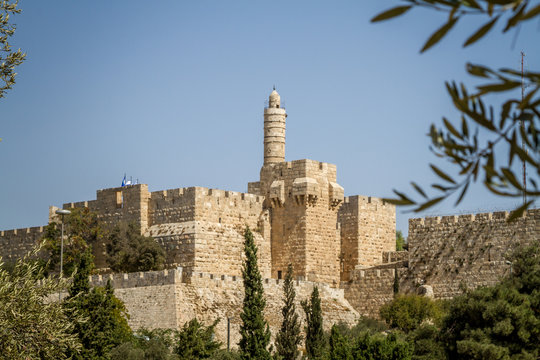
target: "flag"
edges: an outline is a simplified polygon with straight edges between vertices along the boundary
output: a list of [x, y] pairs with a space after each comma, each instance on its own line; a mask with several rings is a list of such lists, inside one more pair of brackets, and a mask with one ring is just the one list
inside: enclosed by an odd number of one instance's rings
[[126, 186], [126, 174], [124, 174], [124, 178], [123, 178], [121, 186], [123, 187]]

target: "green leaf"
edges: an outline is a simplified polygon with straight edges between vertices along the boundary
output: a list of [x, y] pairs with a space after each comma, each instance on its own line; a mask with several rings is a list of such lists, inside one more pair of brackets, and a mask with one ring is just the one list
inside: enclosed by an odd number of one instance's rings
[[421, 187], [414, 182], [411, 182], [411, 184], [413, 187], [422, 197], [427, 198], [427, 196]]
[[377, 15], [373, 18], [372, 17], [371, 22], [377, 22], [387, 20], [401, 15], [408, 11], [412, 6], [398, 6], [385, 11]]
[[456, 18], [452, 18], [445, 24], [432, 34], [431, 36], [424, 45], [420, 52], [422, 53], [424, 52], [433, 46], [440, 41], [455, 24], [459, 18], [455, 17]]
[[476, 87], [483, 93], [494, 92], [500, 92], [510, 90], [520, 86], [520, 82], [512, 81], [505, 81], [507, 82], [496, 84], [490, 84]]
[[404, 194], [394, 189], [393, 192], [401, 198], [399, 199], [409, 205], [414, 204], [414, 203], [415, 202], [410, 199]]
[[522, 190], [522, 186], [516, 178], [513, 172], [508, 168], [501, 168], [501, 171], [506, 179], [516, 188], [520, 190]]
[[492, 122], [491, 122], [487, 119], [481, 115], [477, 113], [467, 109], [463, 109], [464, 112], [472, 118], [475, 122], [489, 130], [495, 131], [496, 129]]
[[443, 116], [443, 121], [447, 129], [455, 136], [460, 139], [463, 139], [462, 133], [461, 135], [448, 120], [444, 117]]
[[503, 29], [503, 33], [507, 32], [510, 28], [514, 27], [520, 21], [524, 11], [527, 4], [527, 2], [522, 2], [517, 11], [514, 11], [514, 15], [509, 19], [505, 28]]
[[540, 14], [540, 5], [537, 5], [537, 6], [533, 8], [524, 14], [520, 17], [520, 21], [522, 21], [527, 20]]
[[493, 19], [481, 27], [472, 35], [467, 39], [463, 46], [464, 47], [466, 47], [474, 43], [480, 39], [490, 31], [499, 18], [499, 16], [498, 16]]
[[486, 67], [469, 63], [465, 66], [467, 70], [471, 75], [479, 77], [489, 78], [489, 74], [494, 72], [490, 69]]
[[467, 173], [472, 167], [474, 163], [473, 162], [469, 162], [460, 172], [459, 175], [463, 175]]
[[414, 212], [419, 212], [424, 210], [428, 208], [433, 206], [438, 203], [443, 199], [446, 197], [442, 196], [441, 196], [428, 201], [424, 203], [419, 207], [414, 210]]
[[532, 201], [529, 201], [518, 208], [512, 211], [510, 215], [507, 219], [508, 224], [509, 223], [513, 221], [522, 216], [524, 212], [534, 201], [535, 200], [530, 200]]
[[480, 5], [474, 0], [464, 0], [464, 5], [469, 6], [467, 7], [478, 9], [482, 9]]
[[462, 200], [464, 197], [465, 193], [466, 193], [470, 183], [469, 180], [465, 185], [458, 199], [454, 205], [455, 206], [459, 205]]
[[462, 116], [462, 132], [464, 136], [464, 137], [468, 138], [469, 134], [467, 123], [467, 122], [464, 116]]
[[434, 165], [432, 164], [430, 164], [431, 169], [440, 177], [444, 180], [451, 183], [455, 184], [455, 181], [448, 175]]
[[445, 192], [451, 189], [451, 187], [441, 186], [443, 185], [437, 184], [432, 184], [431, 186], [436, 189], [441, 190], [439, 191]]

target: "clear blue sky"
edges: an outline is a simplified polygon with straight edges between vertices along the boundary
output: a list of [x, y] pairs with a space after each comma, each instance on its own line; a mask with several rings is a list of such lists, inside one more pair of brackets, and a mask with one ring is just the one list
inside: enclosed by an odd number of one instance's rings
[[[192, 186], [247, 191], [247, 181], [257, 181], [262, 160], [263, 105], [275, 83], [288, 110], [286, 160], [309, 158], [338, 165], [338, 181], [349, 195], [390, 196], [392, 188], [407, 189], [411, 179], [427, 186], [433, 179], [427, 164], [437, 160], [429, 152], [428, 126], [432, 122], [439, 123], [442, 115], [457, 118], [444, 88], [444, 80], [465, 79], [465, 61], [484, 63], [496, 67], [519, 67], [520, 50], [527, 52], [526, 65], [538, 70], [540, 59], [538, 23], [523, 26], [512, 49], [514, 31], [504, 37], [494, 33], [471, 49], [460, 48], [469, 33], [479, 26], [476, 18], [462, 24], [434, 49], [421, 56], [418, 52], [427, 37], [444, 21], [443, 15], [419, 10], [393, 21], [372, 25], [368, 19], [399, 1], [158, 1], [56, 1], [20, 1], [23, 13], [14, 17], [17, 27], [13, 45], [27, 51], [28, 59], [18, 70], [17, 83], [0, 104], [0, 230], [47, 224], [48, 205], [95, 199], [95, 190], [119, 186], [124, 173], [148, 184], [151, 191]], [[476, 186], [461, 207], [453, 209], [451, 201], [438, 206], [427, 214], [442, 214], [509, 208], [520, 201], [495, 198]], [[397, 228], [407, 232], [407, 218], [419, 216], [397, 211]]]

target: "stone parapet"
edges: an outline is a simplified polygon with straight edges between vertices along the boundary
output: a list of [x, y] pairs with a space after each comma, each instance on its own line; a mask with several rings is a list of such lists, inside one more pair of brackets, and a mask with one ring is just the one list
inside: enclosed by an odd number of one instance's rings
[[422, 219], [410, 219], [409, 224], [409, 271], [406, 277], [405, 285], [412, 291], [419, 285], [427, 285], [432, 286], [435, 298], [446, 298], [460, 294], [463, 287], [474, 288], [481, 286], [493, 285], [510, 272], [509, 260], [516, 247], [540, 239], [540, 209], [530, 209], [521, 217], [512, 222], [507, 222], [508, 212], [499, 212], [436, 217], [430, 217]]

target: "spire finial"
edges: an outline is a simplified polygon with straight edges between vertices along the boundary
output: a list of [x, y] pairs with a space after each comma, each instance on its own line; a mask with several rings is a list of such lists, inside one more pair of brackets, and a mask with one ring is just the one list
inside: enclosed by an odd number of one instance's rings
[[273, 90], [276, 90], [275, 83], [273, 86]]

